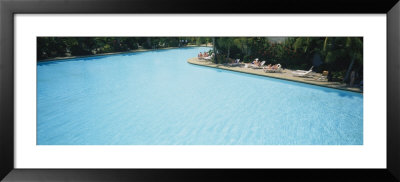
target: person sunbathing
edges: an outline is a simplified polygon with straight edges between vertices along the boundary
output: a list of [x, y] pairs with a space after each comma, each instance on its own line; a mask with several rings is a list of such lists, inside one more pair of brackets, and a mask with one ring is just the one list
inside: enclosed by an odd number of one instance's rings
[[198, 58], [202, 58], [203, 56], [201, 52], [198, 54]]
[[259, 62], [258, 63], [258, 58], [257, 58], [251, 63], [254, 64], [258, 64]]
[[263, 69], [272, 69], [272, 65], [270, 64], [266, 65], [268, 66], [263, 67]]
[[204, 52], [203, 56], [204, 54], [204, 57], [208, 57], [209, 56], [207, 52]]

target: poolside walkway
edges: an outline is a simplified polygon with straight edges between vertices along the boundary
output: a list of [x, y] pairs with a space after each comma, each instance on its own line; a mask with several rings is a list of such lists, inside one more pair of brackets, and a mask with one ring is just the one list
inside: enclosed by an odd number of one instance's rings
[[363, 92], [360, 88], [356, 87], [350, 87], [343, 83], [337, 82], [329, 82], [325, 79], [318, 79], [322, 75], [319, 73], [312, 72], [310, 77], [296, 77], [291, 74], [293, 70], [285, 69], [280, 73], [266, 73], [261, 69], [246, 68], [244, 63], [237, 66], [230, 66], [227, 64], [221, 65], [223, 64], [216, 64], [209, 61], [203, 60], [199, 60], [196, 56], [195, 58], [191, 58], [187, 60], [188, 63], [197, 65], [210, 67], [222, 69], [239, 72], [257, 75], [276, 78], [281, 79], [299, 82], [316, 85], [321, 86], [338, 89], [356, 92], [362, 93]]

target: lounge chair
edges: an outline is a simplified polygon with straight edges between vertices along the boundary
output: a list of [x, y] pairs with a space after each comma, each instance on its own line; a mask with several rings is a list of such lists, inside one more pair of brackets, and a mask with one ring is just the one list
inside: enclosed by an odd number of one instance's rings
[[304, 73], [309, 71], [310, 70], [314, 69], [313, 68], [313, 66], [307, 71], [305, 70], [298, 70], [294, 71], [297, 72]]
[[227, 64], [230, 66], [237, 66], [241, 64], [240, 61], [240, 59], [236, 59], [234, 63]]
[[282, 72], [282, 68], [280, 64], [277, 64], [277, 68], [264, 68], [266, 67], [263, 68], [264, 72]]
[[313, 66], [307, 71], [303, 70], [297, 70], [293, 72], [292, 71], [293, 76], [306, 77], [312, 72]]
[[203, 57], [203, 59], [208, 60], [212, 60], [212, 59], [214, 55], [214, 52], [213, 54], [207, 57]]
[[260, 69], [266, 62], [266, 61], [262, 61], [259, 67]]
[[304, 77], [310, 76], [309, 75], [312, 71], [312, 69], [308, 70], [310, 71], [302, 72], [292, 72], [293, 76]]
[[265, 63], [267, 61], [262, 61], [260, 64], [260, 66], [253, 64], [249, 64], [251, 68], [255, 69], [259, 69], [262, 68], [262, 67]]

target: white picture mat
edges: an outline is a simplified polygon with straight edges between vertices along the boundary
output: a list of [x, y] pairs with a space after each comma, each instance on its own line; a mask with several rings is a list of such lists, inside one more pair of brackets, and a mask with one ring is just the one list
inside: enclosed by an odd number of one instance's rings
[[[15, 168], [22, 168], [386, 168], [386, 14], [353, 15], [243, 15], [87, 15], [15, 14], [15, 154]], [[364, 42], [364, 144], [357, 146], [335, 146], [301, 145], [293, 146], [255, 145], [207, 146], [147, 146], [135, 145], [115, 146], [111, 145], [97, 146], [36, 146], [36, 36], [364, 36]]]

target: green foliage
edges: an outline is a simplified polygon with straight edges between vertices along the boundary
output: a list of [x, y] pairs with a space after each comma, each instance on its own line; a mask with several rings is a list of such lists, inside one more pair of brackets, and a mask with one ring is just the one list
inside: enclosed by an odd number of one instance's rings
[[[185, 46], [189, 43], [193, 43], [194, 38], [180, 37], [37, 37], [37, 59], [39, 60], [56, 57], [75, 56], [89, 55], [103, 53], [117, 52], [121, 52], [133, 50], [141, 48], [148, 49], [153, 49], [169, 47], [178, 47]], [[201, 37], [199, 40], [201, 44], [205, 43], [209, 43], [212, 39], [205, 37]]]

